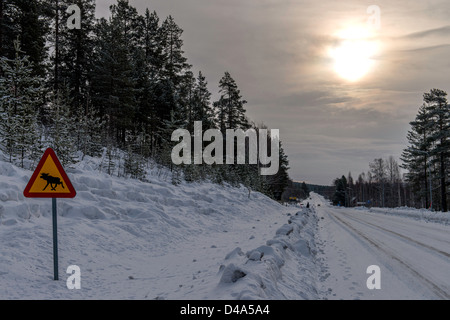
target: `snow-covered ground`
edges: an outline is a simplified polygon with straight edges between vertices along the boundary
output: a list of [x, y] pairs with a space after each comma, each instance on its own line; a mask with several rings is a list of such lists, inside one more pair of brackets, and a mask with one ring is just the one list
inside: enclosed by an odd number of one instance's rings
[[[341, 208], [332, 207], [319, 195], [311, 193], [310, 209], [282, 205], [257, 192], [251, 192], [250, 197], [246, 188], [236, 188], [209, 183], [183, 183], [177, 186], [172, 185], [168, 176], [149, 169], [147, 182], [109, 176], [99, 171], [99, 159], [87, 158], [72, 169], [66, 170], [77, 192], [75, 199], [58, 199], [59, 282], [53, 280], [51, 199], [25, 199], [22, 193], [32, 173], [0, 160], [0, 299], [160, 299], [181, 300], [286, 299], [290, 300], [313, 299], [450, 299], [450, 226], [448, 213], [434, 213], [406, 208], [393, 209]], [[81, 273], [81, 290], [68, 290], [66, 268], [71, 265], [79, 266]], [[367, 267], [373, 265], [380, 266], [381, 289], [369, 289]]]
[[[403, 208], [397, 209], [383, 209], [339, 208], [328, 205], [318, 195], [312, 195], [316, 203], [322, 205], [316, 207], [316, 215], [320, 219], [317, 244], [320, 249], [317, 258], [322, 265], [321, 284], [321, 292], [328, 293], [322, 298], [331, 299], [450, 299], [450, 226], [448, 222], [449, 213], [428, 213], [421, 210]], [[379, 266], [379, 277], [380, 289], [368, 289], [367, 280], [372, 277], [373, 271], [367, 272], [368, 266]]]
[[[0, 162], [0, 299], [241, 299], [245, 298], [266, 299], [318, 299], [315, 281], [317, 274], [313, 257], [315, 252], [313, 238], [316, 219], [313, 213], [296, 207], [286, 207], [257, 192], [249, 194], [246, 188], [235, 188], [208, 183], [185, 183], [175, 186], [158, 174], [149, 170], [148, 182], [114, 177], [98, 172], [99, 159], [87, 158], [73, 169], [66, 170], [77, 192], [75, 199], [58, 199], [58, 223], [59, 281], [53, 281], [52, 228], [51, 199], [25, 199], [22, 193], [32, 172], [18, 168], [6, 162]], [[70, 290], [66, 287], [67, 269], [71, 265], [79, 266], [81, 273], [81, 290]]]
[[371, 208], [359, 207], [353, 209], [358, 210], [362, 210], [375, 213], [380, 213], [388, 215], [393, 215], [397, 216], [408, 217], [417, 220], [429, 222], [434, 222], [449, 225], [450, 223], [450, 215], [447, 211], [447, 213], [431, 211], [427, 209], [418, 209], [406, 207], [390, 208], [375, 208], [377, 207]]

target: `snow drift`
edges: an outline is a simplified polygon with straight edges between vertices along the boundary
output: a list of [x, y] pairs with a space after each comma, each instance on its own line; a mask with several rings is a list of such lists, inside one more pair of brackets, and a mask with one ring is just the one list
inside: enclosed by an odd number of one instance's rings
[[[315, 219], [312, 211], [297, 212], [299, 208], [282, 206], [261, 193], [252, 192], [249, 198], [247, 189], [209, 183], [183, 183], [177, 186], [171, 185], [169, 177], [151, 170], [147, 171], [147, 182], [110, 176], [99, 171], [101, 159], [87, 158], [66, 171], [77, 192], [75, 199], [58, 199], [58, 236], [60, 281], [53, 281], [51, 199], [25, 199], [22, 192], [32, 173], [0, 160], [0, 299], [242, 299], [246, 298], [285, 299], [313, 298], [315, 289], [314, 242], [312, 232], [306, 232], [305, 222], [313, 228]], [[78, 265], [81, 271], [81, 290], [69, 290], [66, 286], [66, 268], [71, 265]]]

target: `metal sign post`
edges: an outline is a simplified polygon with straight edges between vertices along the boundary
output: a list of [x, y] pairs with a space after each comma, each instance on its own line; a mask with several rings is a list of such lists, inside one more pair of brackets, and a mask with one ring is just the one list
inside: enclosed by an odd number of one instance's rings
[[53, 254], [54, 276], [54, 280], [59, 280], [58, 269], [58, 254], [57, 231], [57, 198], [73, 198], [77, 195], [75, 190], [52, 148], [48, 148], [45, 152], [27, 185], [23, 193], [25, 197], [34, 198], [52, 198], [52, 217], [53, 239]]
[[58, 269], [58, 254], [57, 233], [57, 200], [56, 198], [52, 198], [52, 211], [53, 239], [53, 254], [54, 274], [54, 280], [59, 280]]

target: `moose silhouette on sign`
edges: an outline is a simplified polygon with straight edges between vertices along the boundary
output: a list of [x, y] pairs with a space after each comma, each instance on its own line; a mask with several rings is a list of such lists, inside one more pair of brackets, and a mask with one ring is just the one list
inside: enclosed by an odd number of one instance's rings
[[47, 181], [47, 183], [43, 190], [44, 192], [49, 185], [51, 186], [51, 190], [56, 191], [56, 187], [59, 185], [61, 185], [64, 190], [64, 187], [63, 182], [59, 179], [61, 178], [51, 176], [47, 173], [42, 173], [40, 177], [42, 179], [46, 181]]

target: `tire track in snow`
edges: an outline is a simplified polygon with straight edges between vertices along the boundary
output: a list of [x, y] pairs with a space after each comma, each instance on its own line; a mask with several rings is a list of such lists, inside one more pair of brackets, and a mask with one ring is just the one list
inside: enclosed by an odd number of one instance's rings
[[345, 216], [351, 220], [352, 220], [365, 225], [374, 227], [376, 229], [382, 230], [392, 234], [407, 241], [406, 241], [408, 244], [408, 241], [414, 243], [427, 249], [431, 250], [448, 258], [450, 258], [450, 253], [441, 250], [424, 243], [420, 242], [409, 237], [396, 232], [385, 228], [380, 226], [357, 218], [346, 213], [341, 214]]
[[405, 262], [400, 258], [395, 255], [392, 251], [388, 249], [380, 243], [363, 233], [341, 218], [336, 215], [330, 215], [344, 225], [353, 232], [371, 244], [380, 251], [387, 255], [390, 258], [398, 262], [416, 278], [419, 279], [431, 290], [440, 298], [445, 299], [450, 299], [450, 294], [446, 290], [442, 288], [437, 284], [425, 277], [418, 271], [409, 264]]

